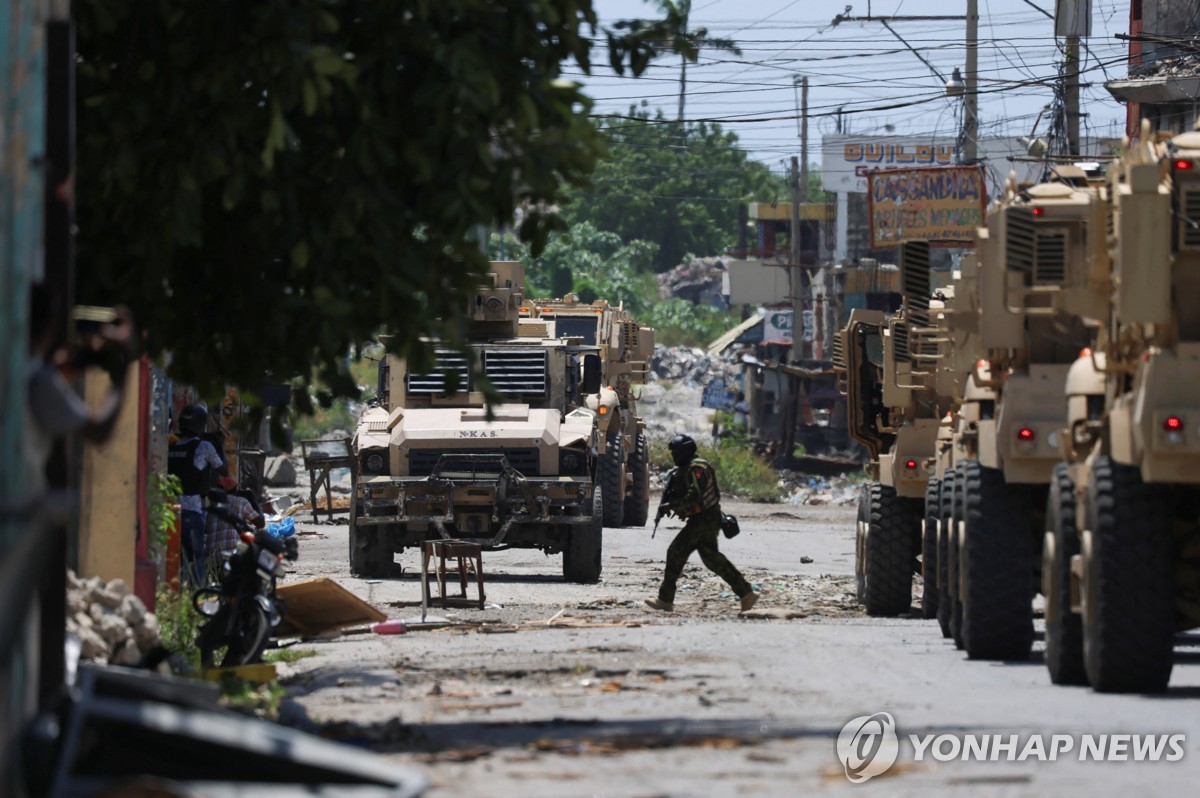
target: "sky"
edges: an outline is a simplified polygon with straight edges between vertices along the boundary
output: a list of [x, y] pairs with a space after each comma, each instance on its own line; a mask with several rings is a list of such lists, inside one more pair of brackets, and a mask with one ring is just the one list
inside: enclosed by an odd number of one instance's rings
[[[878, 22], [831, 22], [846, 6], [845, 0], [693, 0], [691, 27], [707, 27], [710, 36], [736, 40], [742, 55], [711, 49], [702, 50], [697, 64], [689, 64], [685, 119], [716, 121], [739, 137], [743, 147], [776, 172], [800, 149], [798, 76], [809, 77], [809, 162], [819, 164], [821, 134], [836, 134], [840, 107], [844, 132], [867, 135], [958, 135], [962, 100], [945, 97], [944, 85], [956, 66], [965, 65], [965, 21], [894, 21], [891, 28], [927, 61], [927, 65]], [[1040, 110], [1051, 102], [1062, 56], [1052, 20], [1038, 9], [1054, 14], [1054, 0], [977, 0], [980, 16], [978, 37], [980, 136], [1019, 136], [1048, 133], [1049, 114], [1037, 121]], [[1083, 53], [1081, 104], [1085, 116], [1081, 135], [1120, 136], [1124, 129], [1124, 109], [1103, 87], [1104, 81], [1126, 75], [1127, 43], [1114, 36], [1128, 31], [1129, 0], [1092, 0], [1092, 34]], [[571, 69], [595, 101], [594, 114], [625, 114], [633, 104], [662, 109], [667, 118], [676, 118], [679, 89], [678, 57], [663, 55], [640, 78], [618, 77], [609, 70], [601, 36], [591, 78]], [[899, 16], [965, 14], [966, 0], [854, 0], [851, 15]], [[603, 26], [621, 19], [661, 16], [651, 4], [637, 0], [592, 0]]]

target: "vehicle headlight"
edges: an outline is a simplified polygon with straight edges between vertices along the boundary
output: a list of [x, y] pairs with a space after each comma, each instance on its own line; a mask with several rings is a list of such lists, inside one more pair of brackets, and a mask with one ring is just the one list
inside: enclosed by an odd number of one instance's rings
[[585, 465], [583, 453], [576, 451], [564, 451], [560, 453], [559, 460], [560, 466], [559, 473], [562, 475], [579, 475], [583, 473]]
[[372, 474], [385, 474], [387, 471], [387, 462], [384, 453], [380, 452], [373, 452], [366, 455], [364, 462], [364, 472]]

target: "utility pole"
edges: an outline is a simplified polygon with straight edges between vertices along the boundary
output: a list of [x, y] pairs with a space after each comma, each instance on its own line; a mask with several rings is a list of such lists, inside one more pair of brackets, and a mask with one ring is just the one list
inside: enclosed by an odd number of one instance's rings
[[[789, 284], [792, 308], [792, 343], [789, 361], [797, 365], [803, 358], [803, 282], [800, 261], [801, 250], [800, 233], [800, 174], [799, 159], [795, 156], [791, 157], [791, 219]], [[782, 437], [783, 441], [782, 451], [778, 453], [777, 462], [788, 463], [795, 447], [795, 435], [800, 397], [800, 385], [797, 376], [787, 375], [788, 395], [784, 404]]]
[[1067, 146], [1069, 155], [1078, 156], [1080, 151], [1080, 37], [1073, 35], [1066, 36], [1064, 106], [1065, 106]]
[[800, 201], [806, 204], [809, 200], [808, 157], [808, 79], [806, 75], [801, 81], [801, 146], [800, 179]]
[[977, 52], [978, 40], [978, 0], [968, 0], [966, 16], [966, 72], [965, 79], [963, 163], [973, 165], [978, 161], [977, 147], [978, 127], [978, 101], [977, 86], [978, 56]]
[[803, 285], [801, 261], [800, 212], [801, 191], [799, 159], [795, 156], [791, 157], [791, 211], [790, 258], [789, 281], [793, 312], [792, 329], [793, 339], [790, 358], [791, 362], [799, 362], [803, 356], [801, 334], [803, 303]]

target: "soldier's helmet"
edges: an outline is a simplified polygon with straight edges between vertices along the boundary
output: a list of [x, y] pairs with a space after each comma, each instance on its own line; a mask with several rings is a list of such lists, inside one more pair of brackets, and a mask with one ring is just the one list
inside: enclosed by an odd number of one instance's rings
[[198, 437], [204, 434], [207, 426], [208, 416], [206, 408], [199, 404], [192, 404], [185, 407], [180, 413], [178, 420], [178, 426], [181, 433]]
[[695, 457], [697, 450], [697, 446], [695, 441], [691, 436], [684, 434], [677, 434], [668, 441], [668, 448], [671, 453], [675, 465], [681, 467], [687, 464]]

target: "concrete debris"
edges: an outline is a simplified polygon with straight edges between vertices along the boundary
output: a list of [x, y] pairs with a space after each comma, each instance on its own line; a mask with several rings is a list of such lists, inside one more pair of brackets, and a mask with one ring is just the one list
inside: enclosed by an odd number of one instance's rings
[[663, 300], [678, 298], [694, 302], [725, 307], [724, 286], [724, 277], [727, 272], [727, 267], [724, 259], [720, 257], [695, 258], [658, 276], [659, 298]]
[[656, 345], [651, 362], [651, 370], [658, 380], [682, 381], [691, 385], [702, 387], [715, 377], [720, 376], [730, 379], [736, 375], [733, 364], [711, 355], [699, 348], [671, 347]]
[[845, 477], [823, 477], [783, 471], [780, 477], [788, 492], [785, 502], [792, 505], [804, 505], [811, 506], [832, 505], [849, 506], [857, 502], [862, 482]]
[[80, 579], [68, 570], [67, 613], [66, 630], [80, 640], [80, 659], [97, 664], [134, 665], [149, 651], [161, 642], [157, 620], [140, 599], [130, 591], [128, 585], [119, 579], [106, 583], [98, 577]]
[[266, 485], [274, 487], [294, 486], [296, 482], [297, 472], [290, 456], [283, 455], [266, 459], [264, 470], [264, 480]]

